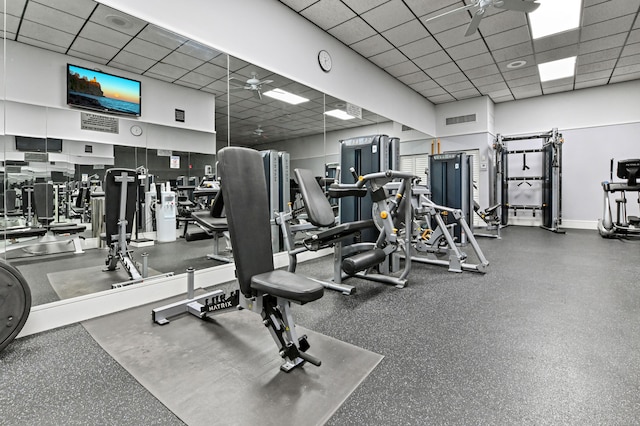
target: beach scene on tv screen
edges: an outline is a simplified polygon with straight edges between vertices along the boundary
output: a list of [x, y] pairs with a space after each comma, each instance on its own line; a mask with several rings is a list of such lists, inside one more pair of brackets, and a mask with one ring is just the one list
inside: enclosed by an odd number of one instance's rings
[[87, 69], [69, 65], [68, 70], [68, 104], [91, 109], [124, 114], [140, 115], [140, 83], [135, 81]]

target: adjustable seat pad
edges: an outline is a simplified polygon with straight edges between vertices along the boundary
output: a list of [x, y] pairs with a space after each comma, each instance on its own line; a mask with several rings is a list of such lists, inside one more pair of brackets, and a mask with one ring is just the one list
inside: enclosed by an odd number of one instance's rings
[[223, 217], [224, 201], [222, 194], [222, 191], [218, 191], [213, 201], [209, 210], [196, 211], [191, 213], [191, 217], [199, 224], [211, 231], [218, 232], [228, 231], [228, 222], [226, 217]]
[[287, 299], [302, 304], [316, 300], [322, 297], [324, 288], [313, 280], [282, 270], [272, 271], [256, 275], [251, 278], [251, 287], [260, 292]]
[[47, 232], [46, 228], [37, 227], [35, 228], [26, 228], [8, 229], [0, 231], [2, 238], [12, 239], [16, 238], [39, 237], [44, 236]]
[[259, 152], [251, 149], [238, 147], [222, 148], [218, 156], [220, 173], [222, 180], [221, 184], [238, 280], [241, 292], [248, 298], [261, 293], [265, 293], [278, 297], [282, 297], [298, 303], [306, 303], [322, 296], [324, 289], [322, 285], [302, 276], [284, 271], [275, 271], [271, 243], [270, 211], [268, 205], [266, 180], [262, 158]]

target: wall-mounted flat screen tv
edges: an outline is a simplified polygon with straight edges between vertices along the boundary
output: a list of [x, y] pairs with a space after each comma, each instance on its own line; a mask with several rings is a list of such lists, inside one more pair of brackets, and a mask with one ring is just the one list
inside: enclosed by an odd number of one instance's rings
[[19, 136], [15, 136], [16, 146], [16, 150], [23, 152], [62, 152], [62, 139], [50, 138], [42, 138]]
[[78, 66], [67, 64], [67, 105], [107, 113], [141, 116], [141, 82]]

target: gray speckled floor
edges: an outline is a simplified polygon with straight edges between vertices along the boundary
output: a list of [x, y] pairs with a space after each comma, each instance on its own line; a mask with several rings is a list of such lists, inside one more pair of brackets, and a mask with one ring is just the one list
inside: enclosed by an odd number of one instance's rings
[[[319, 302], [294, 307], [297, 322], [305, 327], [386, 356], [329, 421], [330, 425], [494, 424], [639, 424], [640, 412], [640, 244], [601, 239], [595, 231], [570, 231], [562, 236], [536, 228], [506, 227], [503, 240], [480, 239], [480, 243], [491, 264], [486, 275], [471, 273], [455, 274], [434, 266], [415, 265], [408, 286], [403, 289], [357, 280], [357, 293], [351, 297], [328, 291]], [[104, 424], [160, 424], [178, 421], [99, 348], [80, 326], [74, 326], [15, 341], [0, 357], [0, 419], [20, 419], [6, 424], [61, 423]], [[331, 260], [326, 258], [299, 265], [299, 272], [319, 278], [331, 273]]]

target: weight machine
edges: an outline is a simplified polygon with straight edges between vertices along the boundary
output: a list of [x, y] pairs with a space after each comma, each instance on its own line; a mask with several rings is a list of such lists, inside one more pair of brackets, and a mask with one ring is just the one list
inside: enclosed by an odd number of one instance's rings
[[[491, 205], [500, 204], [499, 214], [501, 226], [508, 225], [510, 209], [516, 216], [519, 211], [532, 211], [534, 218], [537, 211], [541, 211], [542, 219], [542, 228], [557, 233], [565, 233], [560, 228], [562, 223], [561, 202], [562, 176], [562, 145], [564, 140], [557, 128], [553, 128], [550, 132], [530, 135], [512, 136], [497, 135], [494, 144], [496, 174], [493, 189]], [[517, 181], [519, 186], [525, 185], [532, 187], [531, 182], [542, 182], [541, 204], [510, 204], [510, 184]], [[536, 176], [510, 176], [509, 169], [509, 156], [518, 155], [523, 155], [523, 172], [531, 168], [527, 164], [527, 154], [542, 153], [542, 167], [541, 174]], [[509, 141], [542, 140], [542, 147], [529, 149], [509, 150], [507, 145]]]
[[[613, 170], [614, 160], [611, 158], [610, 167], [610, 180], [602, 182], [604, 194], [604, 205], [603, 218], [598, 221], [598, 229], [601, 236], [607, 238], [622, 238], [634, 236], [640, 236], [640, 217], [633, 215], [627, 215], [627, 192], [637, 192], [638, 196], [637, 200], [640, 205], [640, 185], [637, 180], [640, 175], [640, 159], [630, 159], [618, 161], [617, 168], [617, 177], [623, 179], [627, 179], [626, 182], [613, 182]], [[610, 194], [616, 194], [620, 192], [620, 198], [615, 199], [616, 205], [616, 217], [614, 221], [612, 214], [610, 199]]]

